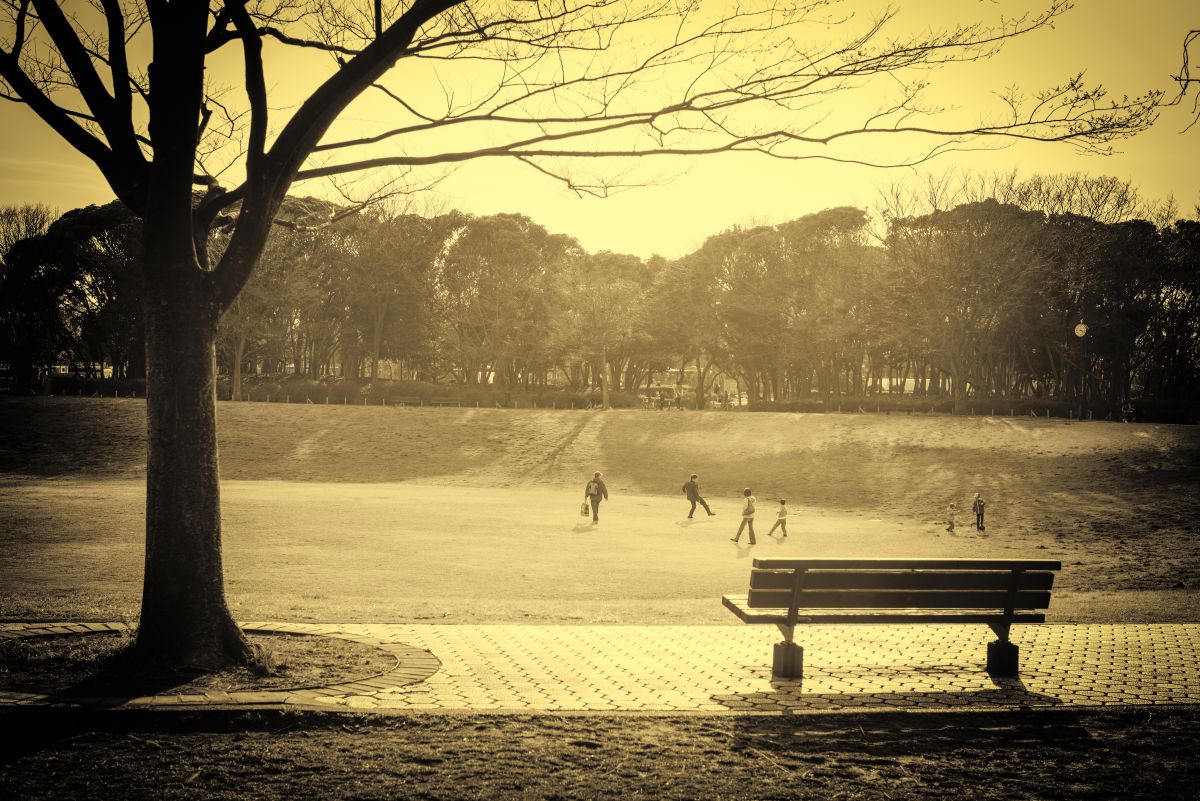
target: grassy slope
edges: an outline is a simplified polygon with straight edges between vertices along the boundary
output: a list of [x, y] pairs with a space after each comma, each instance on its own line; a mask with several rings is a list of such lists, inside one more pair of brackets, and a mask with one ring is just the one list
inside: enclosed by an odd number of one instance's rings
[[[639, 609], [649, 604], [656, 620], [713, 623], [725, 618], [712, 599], [743, 584], [748, 554], [726, 542], [741, 487], [752, 486], [763, 504], [785, 494], [795, 510], [789, 544], [763, 543], [757, 553], [1055, 556], [1069, 566], [1061, 582], [1068, 619], [1198, 619], [1195, 587], [1200, 586], [1196, 519], [1200, 481], [1200, 428], [1019, 419], [905, 416], [409, 409], [224, 403], [219, 406], [230, 591], [242, 617], [477, 620], [479, 600], [487, 599], [490, 620], [630, 622], [645, 619]], [[0, 500], [0, 579], [15, 590], [0, 599], [0, 613], [107, 617], [136, 603], [140, 568], [144, 406], [134, 399], [0, 399], [0, 479], [9, 489]], [[591, 470], [603, 469], [613, 495], [598, 539], [571, 512]], [[952, 497], [965, 509], [974, 490], [989, 500], [989, 531], [981, 538], [964, 526], [957, 537], [946, 535], [938, 521]], [[692, 470], [722, 516], [685, 527], [678, 487]], [[1086, 590], [1127, 593], [1114, 608], [1097, 612], [1089, 607], [1115, 603]]]

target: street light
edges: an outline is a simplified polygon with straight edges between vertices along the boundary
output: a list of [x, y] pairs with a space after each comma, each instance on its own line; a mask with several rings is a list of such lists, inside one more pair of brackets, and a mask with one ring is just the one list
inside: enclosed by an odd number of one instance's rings
[[1086, 348], [1086, 335], [1088, 331], [1088, 326], [1081, 320], [1074, 328], [1074, 332], [1081, 344], [1081, 378], [1082, 384], [1080, 398], [1080, 420], [1084, 419], [1087, 413], [1088, 371]]

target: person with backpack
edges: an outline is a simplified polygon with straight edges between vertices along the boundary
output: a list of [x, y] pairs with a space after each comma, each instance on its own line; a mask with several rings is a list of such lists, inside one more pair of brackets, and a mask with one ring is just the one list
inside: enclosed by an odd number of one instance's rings
[[750, 488], [746, 488], [743, 492], [743, 498], [744, 498], [741, 523], [735, 536], [731, 541], [735, 543], [739, 542], [742, 531], [748, 528], [749, 537], [749, 545], [754, 546], [756, 542], [753, 524], [755, 511], [755, 499]]
[[601, 478], [601, 473], [597, 471], [585, 487], [585, 500], [591, 504], [593, 523], [598, 522], [598, 511], [601, 500], [607, 500], [609, 496], [605, 485]]
[[699, 492], [697, 478], [698, 480], [698, 474], [691, 474], [690, 480], [682, 486], [682, 490], [691, 505], [687, 518], [692, 520], [697, 504], [701, 505], [709, 516], [716, 515], [711, 510]]
[[972, 511], [974, 512], [976, 520], [976, 528], [979, 532], [985, 530], [984, 520], [985, 508], [985, 502], [979, 493], [975, 493], [972, 506]]

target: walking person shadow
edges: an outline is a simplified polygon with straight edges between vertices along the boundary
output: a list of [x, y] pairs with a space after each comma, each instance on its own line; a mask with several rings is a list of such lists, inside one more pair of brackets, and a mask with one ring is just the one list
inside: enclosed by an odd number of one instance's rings
[[744, 544], [740, 543], [735, 543], [735, 558], [740, 559], [748, 558], [751, 554], [753, 545], [749, 543]]

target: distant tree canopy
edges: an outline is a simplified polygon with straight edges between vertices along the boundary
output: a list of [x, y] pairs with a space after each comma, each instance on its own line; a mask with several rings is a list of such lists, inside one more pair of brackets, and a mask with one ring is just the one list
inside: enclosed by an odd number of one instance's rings
[[[452, 213], [432, 218], [374, 210], [313, 230], [278, 228], [269, 240], [259, 269], [221, 320], [217, 352], [233, 398], [241, 398], [244, 375], [380, 382], [384, 360], [392, 377], [515, 390], [556, 384], [579, 390], [643, 392], [666, 375], [689, 376], [698, 404], [703, 406], [717, 376], [734, 377], [752, 400], [860, 398], [881, 392], [952, 398], [958, 411], [984, 401], [1050, 399], [1113, 416], [1130, 400], [1184, 401], [1200, 391], [1200, 222], [1182, 219], [1164, 227], [1130, 217], [1139, 206], [1129, 190], [1097, 178], [1087, 187], [1055, 176], [1036, 176], [1014, 194], [1023, 204], [984, 199], [887, 219], [885, 231], [874, 240], [870, 215], [856, 208], [832, 208], [779, 225], [729, 229], [677, 260], [585, 252], [577, 243], [516, 214], [481, 217]], [[69, 212], [41, 232], [10, 244], [0, 276], [0, 351], [21, 377], [57, 362], [70, 362], [86, 373], [138, 377], [143, 368], [137, 346], [141, 303], [137, 218], [117, 203]], [[1082, 205], [1109, 221], [1072, 212]]]
[[[143, 290], [140, 220], [116, 200], [105, 206], [73, 210], [28, 237], [11, 242], [0, 255], [0, 360], [8, 362], [15, 377], [22, 383], [32, 382], [43, 368], [61, 362], [78, 365], [87, 375], [96, 375], [108, 363], [117, 377], [145, 378], [145, 369], [141, 305]], [[16, 209], [5, 209], [5, 217], [19, 216]]]

